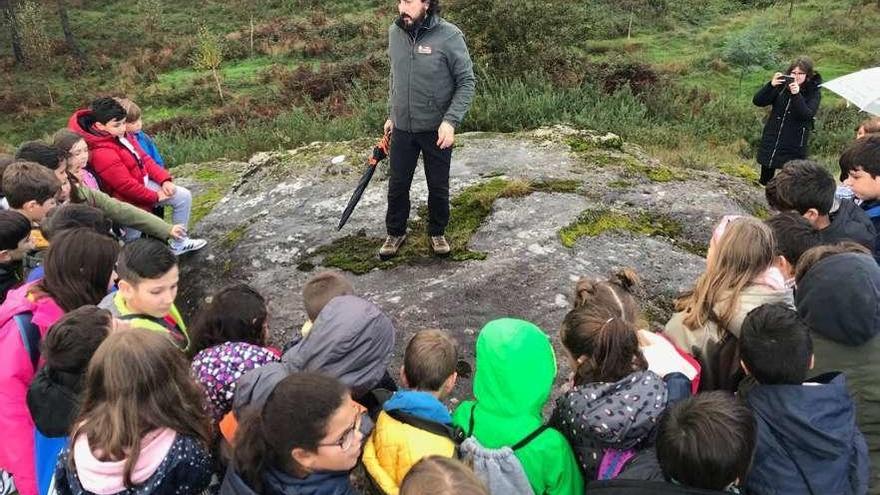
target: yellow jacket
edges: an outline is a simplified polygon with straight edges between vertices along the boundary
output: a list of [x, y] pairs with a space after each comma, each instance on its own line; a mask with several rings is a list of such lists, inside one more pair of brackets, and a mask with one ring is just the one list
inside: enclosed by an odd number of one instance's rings
[[373, 433], [365, 445], [362, 459], [367, 472], [384, 493], [391, 495], [397, 495], [403, 478], [414, 464], [424, 457], [434, 455], [453, 457], [455, 450], [455, 445], [449, 438], [426, 431], [394, 419], [383, 410], [378, 417]]

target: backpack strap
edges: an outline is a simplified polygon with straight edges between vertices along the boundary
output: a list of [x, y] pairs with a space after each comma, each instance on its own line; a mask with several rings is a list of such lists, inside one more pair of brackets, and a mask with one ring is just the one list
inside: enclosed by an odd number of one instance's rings
[[33, 314], [29, 310], [12, 316], [18, 328], [25, 350], [28, 354], [32, 365], [36, 371], [40, 357], [40, 349], [39, 345], [41, 336], [39, 328], [32, 323]]
[[159, 325], [168, 330], [173, 330], [170, 324], [163, 318], [158, 318], [151, 315], [138, 313], [132, 313], [124, 315], [116, 316], [117, 319], [125, 321], [128, 321], [136, 319], [143, 319], [148, 320]]
[[520, 449], [524, 447], [540, 435], [549, 428], [549, 425], [543, 424], [527, 436], [511, 447], [511, 449], [515, 451]]
[[387, 411], [384, 412], [396, 420], [414, 427], [436, 435], [445, 437], [457, 444], [465, 439], [462, 431], [445, 424], [425, 419], [412, 414], [407, 413], [400, 410], [395, 410]]
[[[512, 446], [511, 449], [515, 451], [524, 447], [549, 428], [549, 425], [543, 424], [524, 438]], [[474, 411], [476, 407], [476, 403], [472, 408], [470, 413], [468, 430], [465, 436], [465, 438], [472, 436], [474, 427]]]

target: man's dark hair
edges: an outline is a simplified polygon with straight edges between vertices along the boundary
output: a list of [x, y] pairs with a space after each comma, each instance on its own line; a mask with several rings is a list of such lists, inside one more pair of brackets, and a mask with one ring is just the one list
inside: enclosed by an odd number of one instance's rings
[[111, 236], [112, 223], [101, 210], [84, 204], [66, 204], [52, 209], [47, 214], [40, 227], [41, 232], [47, 241], [51, 241], [54, 236], [63, 231], [81, 227], [89, 228], [100, 234]]
[[48, 168], [53, 171], [59, 168], [65, 156], [59, 149], [54, 146], [38, 141], [31, 141], [21, 144], [16, 153], [14, 158], [18, 161], [26, 161], [36, 163]]
[[54, 371], [62, 371], [72, 373], [84, 373], [92, 356], [109, 333], [112, 326], [112, 316], [110, 312], [92, 305], [87, 305], [76, 309], [63, 316], [59, 321], [52, 325], [42, 344], [43, 352], [47, 365]]
[[126, 112], [123, 106], [115, 99], [111, 97], [102, 97], [95, 100], [91, 103], [90, 108], [94, 121], [102, 124], [106, 124], [112, 120], [124, 120], [126, 116]]
[[170, 249], [160, 241], [145, 238], [141, 238], [125, 245], [119, 256], [116, 269], [119, 279], [136, 286], [142, 279], [158, 279], [167, 273], [178, 264], [177, 258]]
[[665, 478], [688, 487], [716, 490], [723, 490], [738, 479], [743, 481], [750, 467], [756, 444], [756, 422], [750, 409], [727, 392], [705, 392], [669, 407], [659, 422], [656, 446], [657, 458]]
[[61, 188], [61, 184], [52, 172], [47, 168], [35, 163], [22, 161], [13, 163], [7, 167], [3, 174], [2, 184], [4, 193], [10, 208], [20, 209], [29, 201], [34, 200], [41, 205], [49, 199], [54, 197]]
[[429, 5], [427, 10], [427, 14], [432, 15], [440, 15], [442, 9], [440, 4], [440, 0], [428, 0]]
[[31, 222], [23, 215], [17, 211], [9, 210], [2, 210], [0, 213], [0, 250], [14, 250], [18, 248], [19, 243], [30, 235], [31, 229]]
[[807, 160], [793, 160], [786, 163], [780, 172], [772, 179], [768, 183], [765, 190], [765, 196], [770, 207], [781, 212], [790, 211], [796, 211], [800, 214], [804, 214], [810, 209], [816, 209], [820, 215], [828, 215], [833, 205], [836, 184], [831, 174], [815, 161]]
[[796, 311], [780, 303], [762, 305], [749, 312], [742, 325], [741, 337], [739, 341], [742, 359], [751, 374], [758, 383], [766, 385], [798, 385], [803, 383], [809, 371], [813, 352], [813, 347], [809, 327], [798, 315]]
[[772, 229], [776, 242], [777, 256], [782, 255], [792, 266], [796, 266], [803, 253], [822, 243], [819, 233], [803, 216], [793, 212], [785, 212], [773, 216], [764, 222]]
[[866, 136], [851, 143], [842, 154], [840, 160], [841, 173], [846, 172], [860, 168], [873, 177], [880, 176], [880, 135], [866, 135]]

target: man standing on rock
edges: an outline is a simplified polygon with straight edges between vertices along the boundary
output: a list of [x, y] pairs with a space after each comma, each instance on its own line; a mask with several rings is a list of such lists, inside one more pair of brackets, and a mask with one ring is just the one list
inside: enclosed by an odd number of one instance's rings
[[474, 94], [475, 84], [472, 63], [462, 32], [454, 25], [440, 18], [439, 0], [398, 0], [399, 16], [389, 30], [388, 52], [391, 66], [389, 104], [389, 119], [385, 122], [384, 131], [392, 134], [386, 223], [387, 237], [379, 252], [380, 258], [387, 259], [396, 255], [406, 238], [406, 228], [410, 210], [409, 193], [418, 158], [422, 153], [428, 188], [428, 231], [433, 252], [438, 255], [449, 255], [450, 247], [444, 235], [449, 219], [449, 173], [455, 130], [466, 114]]

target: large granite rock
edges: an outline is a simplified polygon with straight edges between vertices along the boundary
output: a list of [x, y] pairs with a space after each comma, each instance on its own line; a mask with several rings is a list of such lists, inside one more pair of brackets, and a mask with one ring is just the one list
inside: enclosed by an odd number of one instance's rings
[[[358, 293], [379, 305], [393, 318], [398, 330], [395, 363], [399, 364], [404, 346], [413, 332], [430, 327], [446, 329], [458, 339], [463, 360], [473, 364], [473, 342], [481, 326], [492, 319], [508, 315], [534, 321], [557, 342], [558, 327], [568, 307], [574, 283], [580, 276], [601, 277], [623, 267], [634, 267], [643, 279], [643, 299], [647, 316], [659, 324], [670, 312], [672, 296], [695, 281], [705, 262], [698, 254], [706, 246], [713, 224], [724, 214], [762, 214], [762, 190], [743, 180], [712, 172], [668, 168], [617, 137], [559, 127], [507, 135], [475, 133], [459, 135], [451, 170], [451, 196], [497, 177], [531, 183], [552, 180], [576, 181], [577, 188], [566, 193], [543, 190], [518, 197], [500, 197], [470, 239], [467, 249], [485, 254], [485, 258], [460, 261], [423, 256], [386, 269], [378, 268], [361, 275], [349, 274]], [[336, 232], [337, 221], [358, 179], [372, 143], [364, 140], [345, 143], [315, 143], [297, 150], [257, 154], [248, 164], [226, 165], [223, 181], [234, 184], [192, 231], [209, 239], [209, 247], [183, 260], [181, 306], [190, 314], [221, 286], [240, 281], [251, 284], [269, 298], [273, 341], [282, 346], [306, 319], [301, 300], [302, 284], [322, 267], [323, 254], [335, 241], [358, 232], [366, 242], [384, 236], [387, 163], [383, 163], [344, 230]], [[585, 211], [632, 219], [630, 226], [600, 230], [598, 235], [576, 238], [568, 248], [561, 241], [560, 230], [576, 222]], [[412, 187], [413, 215], [428, 196], [423, 174], [418, 170]], [[198, 183], [211, 163], [192, 168], [188, 183], [196, 189], [217, 187]], [[650, 236], [644, 234], [659, 217], [667, 226]], [[455, 392], [460, 398], [470, 390], [469, 380], [463, 379]], [[559, 352], [560, 378], [568, 369]]]

